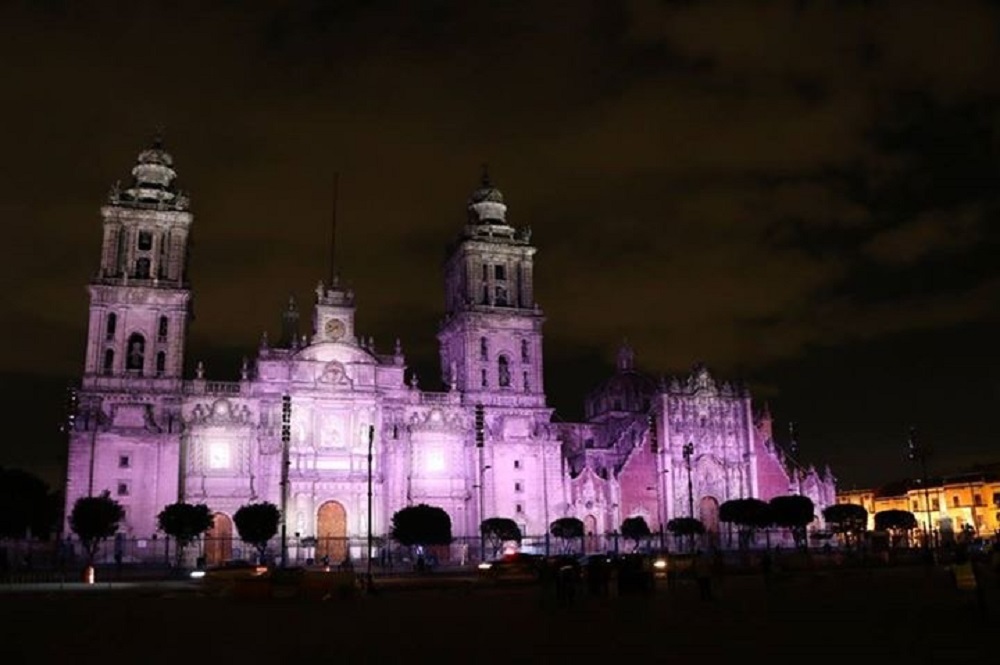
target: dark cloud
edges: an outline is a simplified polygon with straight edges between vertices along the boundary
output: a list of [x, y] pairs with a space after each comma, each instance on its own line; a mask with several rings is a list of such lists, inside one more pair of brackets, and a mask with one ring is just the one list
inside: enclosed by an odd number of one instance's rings
[[[683, 371], [697, 360], [753, 380], [758, 392], [817, 430], [815, 457], [848, 462], [847, 477], [879, 478], [888, 471], [856, 465], [856, 426], [834, 413], [857, 407], [856, 377], [876, 346], [900, 355], [949, 356], [944, 340], [966, 331], [973, 349], [996, 314], [998, 272], [993, 260], [997, 247], [1000, 45], [995, 38], [1000, 9], [991, 2], [582, 2], [578, 3], [382, 2], [154, 2], [122, 5], [93, 2], [5, 3], [0, 10], [0, 77], [6, 84], [0, 210], [9, 234], [0, 279], [10, 285], [4, 323], [9, 335], [0, 370], [71, 378], [81, 365], [86, 306], [84, 285], [96, 265], [100, 229], [98, 208], [113, 181], [125, 178], [138, 150], [161, 124], [196, 213], [191, 275], [196, 289], [189, 364], [203, 357], [213, 372], [233, 374], [266, 328], [274, 337], [289, 293], [299, 298], [307, 326], [312, 288], [327, 272], [333, 177], [340, 173], [338, 267], [357, 292], [361, 327], [386, 349], [398, 335], [427, 386], [436, 382], [435, 328], [442, 308], [441, 269], [444, 247], [464, 221], [464, 202], [484, 161], [508, 198], [513, 223], [532, 226], [538, 247], [537, 296], [547, 315], [548, 380], [555, 404], [567, 414], [613, 360], [614, 345], [627, 335], [653, 373]], [[957, 448], [974, 452], [991, 440], [984, 420]], [[919, 404], [912, 381], [899, 379], [891, 390]], [[884, 419], [901, 419], [904, 402]]]

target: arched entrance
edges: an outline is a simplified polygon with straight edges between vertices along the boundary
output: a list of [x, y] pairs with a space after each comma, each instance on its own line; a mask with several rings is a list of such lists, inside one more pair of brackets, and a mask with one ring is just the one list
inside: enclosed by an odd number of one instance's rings
[[317, 515], [317, 536], [316, 558], [321, 560], [324, 556], [332, 563], [339, 563], [345, 559], [348, 551], [346, 510], [338, 501], [327, 501], [320, 506]]
[[587, 515], [584, 520], [585, 548], [584, 553], [596, 551], [598, 542], [597, 527], [597, 521], [595, 515]]
[[706, 538], [709, 544], [715, 545], [718, 543], [719, 527], [719, 503], [714, 497], [708, 496], [702, 498], [699, 503], [699, 518], [704, 526]]
[[232, 553], [233, 524], [231, 519], [223, 513], [215, 513], [213, 517], [213, 527], [204, 535], [204, 556], [208, 565], [216, 565], [231, 559]]

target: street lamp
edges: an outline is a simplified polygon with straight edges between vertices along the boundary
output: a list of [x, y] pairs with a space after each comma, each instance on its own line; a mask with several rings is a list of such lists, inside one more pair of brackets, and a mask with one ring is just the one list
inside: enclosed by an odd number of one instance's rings
[[[479, 491], [479, 514], [480, 522], [479, 526], [480, 538], [480, 562], [485, 561], [485, 534], [482, 528], [482, 524], [485, 519], [485, 497], [484, 482], [486, 470], [491, 469], [491, 465], [480, 465], [479, 483], [477, 487]], [[480, 452], [480, 463], [482, 463], [482, 455]]]
[[689, 508], [689, 517], [693, 518], [693, 494], [691, 468], [691, 460], [694, 450], [694, 446], [692, 442], [688, 442], [683, 446], [682, 451], [687, 471], [688, 500]]
[[916, 431], [914, 427], [910, 427], [908, 441], [908, 457], [910, 461], [919, 461], [921, 465], [922, 482], [925, 502], [926, 526], [924, 541], [925, 548], [929, 548], [932, 531], [932, 527], [927, 470], [927, 458], [930, 453], [928, 449], [918, 443], [916, 435]]

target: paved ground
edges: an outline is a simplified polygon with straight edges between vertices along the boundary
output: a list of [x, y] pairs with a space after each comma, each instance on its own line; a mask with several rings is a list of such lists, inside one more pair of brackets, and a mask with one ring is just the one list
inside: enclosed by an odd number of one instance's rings
[[444, 588], [386, 588], [376, 596], [326, 601], [278, 600], [240, 601], [230, 598], [199, 597], [184, 586], [97, 587], [86, 592], [51, 590], [0, 595], [0, 663], [172, 662], [278, 663], [343, 661], [350, 662], [595, 662], [596, 658], [630, 662], [718, 662], [720, 658], [751, 659], [743, 662], [831, 662], [843, 663], [892, 662], [997, 663], [1000, 606], [983, 617], [972, 598], [956, 591], [945, 571], [912, 568], [779, 576], [766, 588], [761, 577], [723, 578], [713, 601], [701, 601], [690, 582], [670, 591], [660, 586], [651, 598], [626, 597], [590, 598], [580, 593], [568, 607], [540, 587], [495, 587], [457, 583]]

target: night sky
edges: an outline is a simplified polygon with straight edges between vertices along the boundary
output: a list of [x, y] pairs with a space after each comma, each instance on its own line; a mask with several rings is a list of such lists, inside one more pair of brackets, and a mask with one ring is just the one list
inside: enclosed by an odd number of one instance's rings
[[603, 1], [545, 2], [62, 2], [33, 0], [0, 5], [0, 218], [6, 230], [0, 273], [5, 290], [0, 367], [4, 420], [0, 465], [21, 466], [60, 483], [66, 448], [58, 429], [63, 387], [82, 371], [89, 278], [99, 264], [100, 206], [160, 125], [196, 217], [190, 275], [196, 294], [187, 365], [204, 359], [209, 378], [235, 379], [242, 355], [252, 355], [263, 330], [278, 338], [281, 310], [290, 293], [299, 299], [307, 325], [314, 287], [327, 274], [334, 173], [339, 174], [338, 270], [357, 293], [359, 330], [386, 353], [398, 335], [425, 388], [437, 385], [436, 325], [443, 312], [443, 250], [464, 225], [466, 199], [478, 183], [482, 162], [506, 197], [512, 224], [532, 227], [536, 256], [536, 297], [546, 313], [545, 350], [549, 399], [563, 419], [579, 418], [583, 395], [610, 373], [617, 345], [627, 336], [642, 368], [654, 375], [684, 373], [701, 360], [720, 378], [745, 378], [758, 401], [769, 400], [781, 440], [789, 419], [796, 421], [803, 459], [831, 465], [844, 488], [877, 484], [915, 473], [904, 454], [908, 426], [933, 450], [932, 473], [1000, 459], [993, 423], [1000, 404], [1000, 363], [997, 352], [1000, 230], [1000, 2], [793, 2]]

